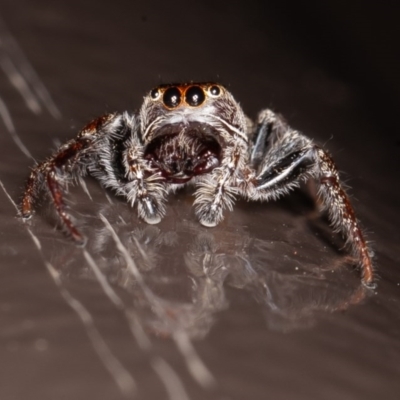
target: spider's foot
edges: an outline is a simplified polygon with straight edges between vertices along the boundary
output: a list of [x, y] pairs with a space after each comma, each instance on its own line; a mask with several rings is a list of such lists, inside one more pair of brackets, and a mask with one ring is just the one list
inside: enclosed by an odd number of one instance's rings
[[156, 215], [151, 215], [149, 216], [147, 215], [143, 218], [145, 222], [151, 225], [154, 225], [160, 223], [161, 219], [161, 216], [154, 214]]
[[157, 204], [154, 200], [148, 197], [144, 197], [139, 203], [139, 214], [144, 221], [149, 224], [152, 225], [158, 224], [161, 221], [163, 214], [162, 210]]
[[87, 238], [82, 234], [73, 226], [69, 226], [68, 228], [68, 232], [74, 241], [77, 246], [81, 247], [85, 247], [85, 246], [87, 242]]
[[19, 214], [22, 218], [25, 221], [30, 219], [33, 215], [33, 213], [32, 204], [30, 200], [26, 198], [23, 198], [21, 203], [20, 205]]
[[210, 220], [204, 219], [200, 219], [200, 222], [203, 226], [208, 227], [215, 227], [217, 224], [216, 220]]
[[372, 281], [368, 281], [362, 280], [362, 284], [366, 289], [371, 290], [375, 290], [377, 287], [378, 286], [376, 282]]
[[25, 213], [21, 211], [20, 214], [20, 216], [24, 222], [29, 220], [31, 219], [33, 214], [32, 212], [26, 213]]
[[364, 244], [365, 247], [362, 248], [362, 261], [361, 265], [362, 281], [363, 286], [368, 289], [372, 290], [376, 289], [377, 285], [375, 277], [374, 269], [372, 261], [371, 251], [368, 247], [367, 249], [365, 243]]
[[82, 248], [86, 246], [87, 240], [88, 239], [84, 236], [79, 236], [81, 237], [73, 237], [73, 238], [75, 242], [78, 247], [82, 247]]
[[199, 221], [203, 226], [208, 227], [214, 227], [218, 225], [219, 223], [223, 218], [222, 212], [221, 208], [215, 205], [216, 204], [212, 204], [206, 206], [204, 205], [198, 208], [196, 213], [199, 219]]

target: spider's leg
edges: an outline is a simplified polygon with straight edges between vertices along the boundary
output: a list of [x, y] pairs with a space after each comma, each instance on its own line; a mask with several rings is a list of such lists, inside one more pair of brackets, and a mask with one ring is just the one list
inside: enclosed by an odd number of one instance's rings
[[71, 178], [78, 175], [83, 175], [92, 168], [94, 162], [91, 157], [98, 153], [98, 145], [103, 137], [111, 137], [121, 125], [121, 115], [109, 114], [93, 121], [84, 128], [79, 134], [76, 139], [71, 140], [60, 147], [56, 153], [50, 158], [34, 167], [27, 181], [20, 208], [22, 217], [26, 219], [30, 218], [33, 212], [33, 203], [38, 196], [40, 190], [44, 187], [48, 189], [58, 215], [63, 224], [69, 233], [77, 243], [83, 244], [85, 240], [83, 236], [74, 225], [69, 215], [63, 198], [64, 194], [64, 188]]
[[33, 211], [33, 204], [43, 186], [47, 188], [53, 201], [55, 208], [60, 219], [70, 235], [79, 243], [84, 243], [83, 237], [76, 228], [67, 212], [67, 208], [63, 198], [63, 187], [67, 183], [63, 174], [70, 169], [72, 158], [77, 157], [86, 144], [84, 140], [71, 140], [61, 148], [57, 154], [44, 162], [38, 165], [33, 169], [27, 182], [26, 187], [21, 204], [21, 214], [24, 219], [31, 218]]
[[250, 173], [248, 179], [248, 186], [241, 192], [252, 199], [262, 199], [266, 200], [275, 199], [287, 193], [292, 189], [298, 186], [302, 182], [314, 177], [319, 189], [319, 195], [328, 213], [333, 228], [343, 234], [354, 255], [357, 259], [362, 269], [363, 283], [367, 286], [373, 286], [374, 273], [371, 255], [362, 231], [348, 197], [340, 181], [338, 171], [332, 159], [324, 150], [313, 144], [311, 140], [299, 133], [288, 128], [285, 134], [277, 139], [266, 153], [256, 173]]
[[20, 213], [23, 219], [27, 220], [31, 218], [33, 213], [33, 205], [35, 200], [38, 195], [38, 191], [42, 188], [44, 180], [43, 179], [43, 171], [44, 163], [42, 163], [33, 168], [25, 185], [25, 189], [20, 205]]
[[319, 193], [324, 203], [334, 227], [344, 233], [348, 244], [352, 247], [352, 251], [359, 261], [362, 270], [363, 278], [363, 282], [368, 286], [373, 287], [374, 271], [370, 252], [359, 223], [356, 218], [354, 210], [347, 195], [340, 182], [338, 171], [332, 158], [323, 149], [317, 149], [319, 159], [321, 172]]
[[137, 134], [133, 134], [126, 147], [124, 158], [125, 167], [128, 172], [127, 176], [128, 182], [124, 187], [128, 201], [133, 205], [137, 202], [139, 217], [150, 224], [156, 224], [160, 222], [165, 213], [166, 191], [165, 180], [159, 170], [151, 166], [149, 162], [143, 157], [143, 147]]
[[255, 131], [252, 138], [253, 144], [250, 157], [250, 161], [252, 166], [257, 169], [260, 164], [263, 160], [266, 152], [270, 146], [274, 145], [279, 138], [282, 138], [288, 128], [286, 121], [279, 115], [268, 109], [264, 109], [258, 114], [257, 123], [255, 127]]
[[223, 218], [223, 210], [227, 208], [232, 211], [237, 191], [237, 183], [245, 164], [247, 153], [247, 143], [239, 137], [235, 137], [230, 139], [224, 151], [224, 155], [220, 166], [214, 169], [212, 172], [201, 179], [197, 186], [195, 205], [197, 215], [201, 224], [208, 227], [215, 227]]

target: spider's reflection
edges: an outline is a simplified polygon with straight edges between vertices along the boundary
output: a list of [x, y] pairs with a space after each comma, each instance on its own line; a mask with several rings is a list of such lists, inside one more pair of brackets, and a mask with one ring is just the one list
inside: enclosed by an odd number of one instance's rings
[[[316, 262], [301, 258], [285, 240], [279, 241], [254, 239], [245, 229], [221, 226], [211, 230], [184, 220], [169, 220], [162, 228], [143, 224], [131, 231], [132, 225], [124, 221], [124, 215], [109, 221], [142, 277], [139, 281], [127, 266], [126, 260], [118, 249], [109, 228], [98, 221], [98, 229], [92, 232], [87, 250], [116, 292], [123, 298], [127, 307], [133, 307], [147, 331], [162, 336], [169, 336], [183, 329], [191, 338], [202, 338], [207, 334], [221, 311], [228, 309], [232, 296], [248, 294], [253, 299], [249, 306], [254, 307], [256, 303], [262, 306], [268, 328], [280, 331], [285, 331], [307, 327], [314, 323], [319, 313], [346, 309], [351, 304], [360, 302], [365, 296], [363, 287], [352, 271], [343, 265], [348, 261], [342, 256], [336, 266], [322, 267]], [[59, 270], [66, 284], [72, 280], [95, 279], [93, 272], [82, 259], [81, 250], [76, 249], [66, 255], [62, 250], [51, 260]]]

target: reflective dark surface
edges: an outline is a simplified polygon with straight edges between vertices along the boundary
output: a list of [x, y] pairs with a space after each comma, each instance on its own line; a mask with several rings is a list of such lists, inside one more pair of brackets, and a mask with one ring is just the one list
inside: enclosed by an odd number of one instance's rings
[[[393, 26], [394, 10], [374, 9], [365, 2], [359, 8], [337, 2], [305, 8], [285, 2], [252, 8], [246, 4], [205, 2], [196, 6], [183, 2], [90, 2], [4, 1], [0, 3], [0, 127], [1, 233], [0, 350], [0, 399], [7, 399], [254, 399], [398, 399], [400, 390], [400, 356], [399, 183], [398, 178], [400, 149], [396, 118], [399, 85]], [[60, 143], [71, 137], [91, 119], [108, 111], [137, 110], [144, 94], [159, 83], [189, 81], [220, 81], [228, 87], [252, 118], [261, 108], [270, 107], [286, 116], [289, 122], [330, 150], [351, 190], [353, 204], [375, 250], [378, 282], [376, 291], [365, 291], [341, 241], [317, 213], [311, 195], [313, 187], [306, 187], [275, 203], [264, 204], [239, 202], [218, 228], [204, 228], [195, 219], [190, 188], [169, 198], [167, 217], [155, 227], [138, 220], [136, 211], [89, 179], [72, 189], [68, 197], [78, 224], [89, 239], [86, 248], [78, 248], [64, 236], [45, 197], [33, 220], [26, 225], [17, 218], [13, 202], [17, 202], [34, 159], [43, 159]]]

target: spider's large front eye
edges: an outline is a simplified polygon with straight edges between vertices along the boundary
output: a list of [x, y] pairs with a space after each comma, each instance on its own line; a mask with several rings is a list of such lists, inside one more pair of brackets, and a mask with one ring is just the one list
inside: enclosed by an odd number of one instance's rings
[[187, 104], [193, 107], [199, 106], [200, 105], [204, 102], [205, 98], [205, 96], [204, 92], [202, 88], [198, 86], [190, 86], [192, 87], [188, 88], [185, 94], [185, 100]]
[[179, 90], [175, 87], [172, 87], [167, 89], [164, 93], [163, 98], [163, 102], [166, 107], [170, 108], [174, 108], [178, 106], [181, 102], [181, 95]]
[[159, 89], [157, 88], [153, 89], [150, 93], [150, 95], [153, 100], [157, 100], [160, 97], [161, 93]]

